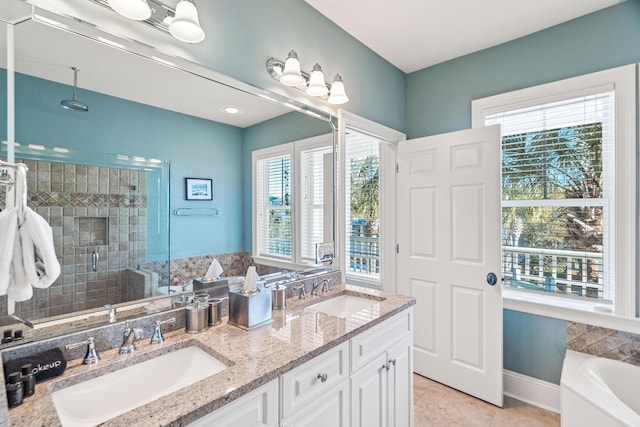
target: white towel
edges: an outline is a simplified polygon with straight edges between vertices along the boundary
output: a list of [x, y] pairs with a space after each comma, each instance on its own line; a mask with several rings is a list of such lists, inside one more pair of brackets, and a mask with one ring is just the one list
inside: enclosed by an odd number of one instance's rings
[[13, 257], [13, 252], [15, 244], [15, 236], [17, 228], [17, 208], [11, 208], [0, 212], [0, 295], [6, 295], [10, 279], [11, 262]]
[[[17, 230], [14, 239], [13, 257], [10, 272], [10, 280], [7, 292], [8, 314], [13, 314], [15, 310], [15, 301], [28, 301], [33, 295], [32, 287], [45, 288], [49, 286], [56, 280], [60, 273], [60, 266], [55, 253], [52, 230], [48, 223], [42, 217], [26, 206], [26, 197], [17, 205]], [[16, 177], [16, 193], [23, 196], [26, 189], [26, 172], [19, 167]]]
[[220, 264], [217, 259], [214, 259], [210, 265], [206, 273], [205, 278], [206, 279], [213, 279], [218, 278], [222, 275], [223, 271], [223, 270]]

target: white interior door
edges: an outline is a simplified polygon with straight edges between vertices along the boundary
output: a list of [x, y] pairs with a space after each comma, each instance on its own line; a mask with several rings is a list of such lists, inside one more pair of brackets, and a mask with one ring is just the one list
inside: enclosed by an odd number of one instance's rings
[[[502, 407], [502, 305], [500, 277], [500, 126], [491, 126], [401, 142], [398, 147], [397, 214], [398, 251], [397, 262], [398, 291], [416, 297], [414, 328], [414, 369], [417, 373]], [[495, 278], [494, 286], [489, 285], [490, 277]]]

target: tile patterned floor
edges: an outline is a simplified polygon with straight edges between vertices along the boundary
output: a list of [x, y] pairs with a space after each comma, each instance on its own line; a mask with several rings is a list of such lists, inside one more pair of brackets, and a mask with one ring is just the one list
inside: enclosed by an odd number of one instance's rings
[[423, 377], [414, 374], [414, 417], [415, 427], [468, 426], [491, 427], [534, 427], [560, 426], [560, 416], [556, 414], [505, 396], [503, 409], [495, 406]]

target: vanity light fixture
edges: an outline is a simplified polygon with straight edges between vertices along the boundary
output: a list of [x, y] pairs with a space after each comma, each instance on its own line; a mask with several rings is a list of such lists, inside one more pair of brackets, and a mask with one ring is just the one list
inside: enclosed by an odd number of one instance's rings
[[287, 86], [294, 87], [304, 91], [309, 95], [324, 98], [328, 95], [327, 102], [337, 105], [346, 103], [349, 99], [346, 93], [343, 81], [339, 74], [336, 75], [331, 85], [328, 85], [325, 80], [323, 71], [318, 63], [315, 64], [310, 74], [301, 71], [300, 64], [297, 54], [294, 50], [290, 50], [287, 58], [284, 62], [278, 59], [272, 57], [267, 60], [266, 66], [267, 70], [272, 77]]
[[204, 40], [205, 33], [199, 22], [199, 18], [197, 9], [194, 0], [180, 0], [175, 7], [166, 4], [164, 0], [88, 0], [110, 9], [127, 18], [143, 22], [159, 30], [170, 34], [175, 38], [180, 41], [188, 43], [198, 43]]

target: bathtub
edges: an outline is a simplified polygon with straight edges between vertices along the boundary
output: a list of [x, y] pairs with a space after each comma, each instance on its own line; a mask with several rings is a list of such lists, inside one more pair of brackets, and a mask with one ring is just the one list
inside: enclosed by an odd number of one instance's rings
[[561, 393], [561, 426], [566, 427], [575, 427], [640, 426], [640, 367], [622, 362], [588, 355], [569, 350], [567, 351], [563, 364], [560, 389]]

